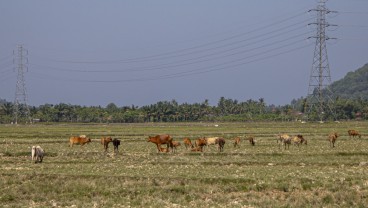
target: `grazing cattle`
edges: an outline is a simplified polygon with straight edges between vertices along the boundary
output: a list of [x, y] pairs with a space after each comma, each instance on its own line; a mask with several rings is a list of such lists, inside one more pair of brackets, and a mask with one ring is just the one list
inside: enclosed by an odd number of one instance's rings
[[44, 155], [44, 150], [39, 146], [32, 146], [31, 155], [32, 157], [32, 161], [35, 160], [35, 163], [42, 163]]
[[193, 148], [194, 147], [190, 139], [188, 138], [184, 138], [183, 141], [185, 145], [186, 149], [188, 149], [188, 147]]
[[118, 138], [114, 138], [112, 141], [114, 148], [114, 152], [118, 152], [118, 148], [120, 144], [120, 140]]
[[255, 146], [255, 140], [253, 136], [251, 136], [247, 138], [249, 142], [252, 146]]
[[240, 146], [240, 141], [241, 141], [240, 137], [236, 137], [234, 140], [234, 148], [238, 146]]
[[296, 144], [299, 148], [299, 145], [305, 143], [303, 144], [307, 145], [307, 141], [306, 138], [305, 140], [303, 136], [299, 134], [300, 135], [298, 135], [294, 137], [293, 138], [292, 140], [295, 146]]
[[196, 146], [198, 147], [194, 147], [190, 150], [193, 152], [203, 152], [203, 146]]
[[203, 149], [206, 145], [207, 147], [207, 142], [206, 138], [198, 138], [195, 142], [195, 147], [201, 147], [201, 151], [203, 151]]
[[91, 139], [87, 137], [75, 137], [73, 136], [69, 138], [70, 143], [69, 146], [71, 147], [75, 144], [80, 144], [82, 146], [86, 144], [87, 143], [91, 142]]
[[281, 145], [284, 145], [284, 149], [286, 149], [286, 145], [287, 146], [289, 150], [289, 146], [291, 143], [291, 138], [290, 136], [286, 134], [282, 134], [281, 136], [280, 134], [277, 141], [279, 142], [280, 140], [279, 149], [281, 149]]
[[105, 151], [107, 151], [108, 147], [108, 145], [111, 141], [112, 143], [112, 138], [110, 137], [102, 137], [101, 139], [101, 143], [104, 147]]
[[211, 138], [206, 138], [207, 144], [207, 146], [211, 145], [215, 145], [216, 144], [216, 140], [220, 137], [209, 137]]
[[330, 133], [328, 137], [328, 140], [330, 141], [330, 145], [333, 149], [335, 146], [334, 145], [336, 141], [337, 137], [338, 139], [338, 134], [335, 132], [331, 133]]
[[177, 141], [172, 141], [172, 144], [173, 152], [176, 152], [177, 148], [177, 147], [181, 145], [181, 143]]
[[359, 136], [357, 137], [361, 138], [361, 134], [359, 134], [359, 132], [355, 130], [348, 130], [348, 134], [351, 139], [351, 137], [355, 138], [355, 136]]
[[158, 151], [159, 152], [162, 150], [160, 149], [162, 144], [167, 144], [167, 148], [171, 147], [172, 149], [173, 147], [172, 140], [173, 140], [170, 135], [157, 135], [153, 137], [149, 136], [147, 140], [147, 142], [151, 142], [155, 144], [156, 144]]
[[220, 152], [222, 152], [225, 144], [225, 139], [223, 138], [217, 138], [215, 142], [215, 144], [218, 144], [218, 148]]

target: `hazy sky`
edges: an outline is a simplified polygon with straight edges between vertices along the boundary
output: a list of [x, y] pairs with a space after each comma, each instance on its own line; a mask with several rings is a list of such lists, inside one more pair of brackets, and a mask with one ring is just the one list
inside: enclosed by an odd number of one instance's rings
[[[0, 0], [0, 98], [13, 101], [15, 97], [16, 75], [13, 52], [20, 43], [28, 52], [23, 54], [28, 60], [25, 81], [29, 104], [33, 105], [65, 103], [90, 106], [95, 105], [105, 106], [112, 102], [119, 106], [132, 105], [142, 106], [160, 101], [174, 99], [180, 103], [202, 102], [207, 98], [212, 105], [216, 105], [220, 97], [243, 100], [264, 98], [267, 104], [288, 104], [294, 98], [298, 98], [307, 94], [314, 49], [314, 42], [315, 30], [316, 14], [307, 10], [316, 8], [318, 0], [141, 0]], [[354, 71], [368, 62], [368, 0], [328, 0], [327, 7], [331, 10], [340, 12], [328, 15], [327, 21], [339, 27], [329, 27], [327, 35], [332, 38], [327, 44], [332, 81], [340, 79], [349, 71]]]

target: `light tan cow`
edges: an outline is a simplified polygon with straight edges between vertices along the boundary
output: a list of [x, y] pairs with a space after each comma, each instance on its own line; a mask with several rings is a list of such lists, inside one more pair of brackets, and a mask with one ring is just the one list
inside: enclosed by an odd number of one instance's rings
[[336, 132], [332, 132], [334, 133], [330, 133], [328, 137], [328, 139], [330, 142], [330, 146], [333, 148], [336, 146], [334, 145], [336, 141], [339, 136]]

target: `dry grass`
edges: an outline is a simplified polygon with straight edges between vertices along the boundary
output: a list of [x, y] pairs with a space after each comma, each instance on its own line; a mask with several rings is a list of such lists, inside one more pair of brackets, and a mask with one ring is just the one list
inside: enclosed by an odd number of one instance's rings
[[[193, 123], [97, 125], [66, 125], [0, 126], [0, 191], [0, 203], [2, 207], [365, 207], [368, 202], [368, 131], [366, 122], [349, 122], [345, 123], [306, 124], [294, 123], [229, 123], [221, 124], [217, 127], [210, 123]], [[224, 151], [220, 154], [214, 146], [203, 153], [193, 153], [180, 146], [177, 153], [157, 153], [156, 146], [146, 141], [148, 135], [167, 133], [180, 141], [185, 137], [196, 138], [202, 136], [219, 136], [227, 138]], [[279, 150], [275, 135], [280, 133], [301, 134], [309, 141], [307, 146], [291, 146], [289, 150]], [[119, 154], [114, 155], [111, 143], [108, 153], [104, 153], [103, 146], [98, 142], [101, 136], [119, 137], [122, 141]], [[38, 144], [47, 152], [43, 164], [33, 164], [30, 159], [30, 146]], [[89, 145], [68, 147], [68, 136], [81, 134], [89, 135], [94, 140]], [[240, 147], [234, 148], [231, 139], [239, 135], [243, 138], [252, 134], [256, 140], [256, 146], [251, 146], [245, 139], [240, 143]], [[330, 148], [327, 136], [332, 130], [340, 133], [335, 149]], [[347, 130], [352, 128], [359, 130], [363, 135], [361, 139], [348, 139]]]

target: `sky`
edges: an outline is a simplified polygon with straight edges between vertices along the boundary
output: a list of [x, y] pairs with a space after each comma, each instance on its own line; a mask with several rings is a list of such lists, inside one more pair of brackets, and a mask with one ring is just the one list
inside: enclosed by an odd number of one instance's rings
[[[136, 0], [0, 0], [0, 98], [11, 102], [15, 100], [18, 67], [22, 64], [24, 71], [24, 80], [28, 104], [34, 106], [63, 103], [87, 106], [105, 106], [112, 102], [119, 106], [140, 106], [153, 104], [158, 102], [175, 100], [179, 103], [201, 103], [207, 99], [211, 105], [217, 105], [218, 100], [223, 97], [240, 101], [264, 99], [267, 105], [281, 105], [290, 104], [291, 100], [307, 96], [314, 51], [316, 31], [316, 10], [319, 0]], [[368, 62], [368, 0], [328, 0], [325, 6], [332, 12], [327, 15], [327, 21], [330, 25], [326, 32], [329, 38], [327, 47], [332, 82], [341, 79], [349, 72], [358, 69]], [[18, 50], [21, 45], [23, 50], [21, 63]]]

